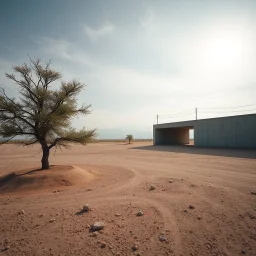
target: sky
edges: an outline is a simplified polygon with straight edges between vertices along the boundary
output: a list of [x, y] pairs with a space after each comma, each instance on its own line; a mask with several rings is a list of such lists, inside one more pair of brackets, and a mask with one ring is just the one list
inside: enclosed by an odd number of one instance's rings
[[241, 114], [256, 113], [256, 0], [217, 0], [213, 1], [207, 0], [175, 0], [151, 0], [108, 1], [102, 0], [51, 0], [9, 0], [0, 2], [0, 84], [10, 96], [18, 97], [16, 86], [6, 79], [4, 74], [11, 71], [11, 66], [29, 62], [29, 57], [39, 57], [44, 62], [51, 59], [53, 68], [62, 72], [65, 81], [75, 78], [87, 85], [86, 90], [82, 92], [78, 99], [78, 104], [86, 103], [92, 105], [92, 114], [73, 121], [75, 128], [97, 128], [100, 139], [124, 138], [128, 134], [133, 134], [135, 138], [152, 138], [152, 125], [157, 122], [161, 123], [195, 119], [195, 108], [198, 108], [198, 119]]

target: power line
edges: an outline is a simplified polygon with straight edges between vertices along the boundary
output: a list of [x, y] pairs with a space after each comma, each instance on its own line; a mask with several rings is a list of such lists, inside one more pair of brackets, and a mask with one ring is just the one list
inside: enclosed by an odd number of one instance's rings
[[252, 106], [256, 106], [256, 102], [255, 104], [251, 104], [238, 106], [230, 107], [224, 107], [210, 108], [199, 108], [202, 109], [227, 109], [238, 108]]
[[[250, 109], [245, 109], [233, 110], [237, 108], [242, 108], [252, 106], [256, 106], [256, 103], [254, 104], [240, 105], [240, 106], [216, 108], [199, 108], [192, 109], [185, 111], [177, 113], [171, 114], [161, 115], [157, 115], [157, 125], [160, 118], [163, 119], [176, 117], [178, 118], [190, 115], [194, 113], [195, 113], [196, 117], [196, 121], [198, 118], [198, 113], [199, 113], [205, 116], [205, 115], [209, 115], [213, 114], [222, 115], [222, 114], [227, 115], [228, 113], [232, 113], [249, 112], [256, 111], [256, 108]], [[247, 113], [250, 114], [252, 113]]]
[[223, 111], [203, 111], [200, 113], [218, 113], [216, 114], [221, 113], [226, 113], [241, 112], [256, 111], [256, 109], [251, 109], [247, 110], [237, 110]]
[[157, 115], [160, 117], [170, 117], [179, 115], [183, 115], [188, 113], [192, 113], [190, 112], [194, 111], [194, 109], [193, 109], [183, 112], [173, 114], [163, 115]]

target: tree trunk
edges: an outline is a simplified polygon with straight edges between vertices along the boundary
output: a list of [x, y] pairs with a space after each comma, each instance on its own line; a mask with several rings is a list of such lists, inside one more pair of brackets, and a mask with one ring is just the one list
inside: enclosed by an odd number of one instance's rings
[[43, 151], [43, 155], [41, 160], [42, 164], [42, 170], [49, 169], [49, 155], [50, 151], [48, 147], [49, 146], [42, 146]]
[[129, 143], [130, 145], [131, 141], [129, 138]]

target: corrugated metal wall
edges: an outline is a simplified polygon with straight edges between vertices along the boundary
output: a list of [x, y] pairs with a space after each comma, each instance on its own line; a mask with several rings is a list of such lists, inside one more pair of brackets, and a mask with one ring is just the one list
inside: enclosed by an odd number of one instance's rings
[[195, 146], [209, 147], [244, 148], [256, 148], [256, 115], [243, 115], [239, 116], [219, 118], [200, 120], [196, 121], [194, 127], [194, 140]]

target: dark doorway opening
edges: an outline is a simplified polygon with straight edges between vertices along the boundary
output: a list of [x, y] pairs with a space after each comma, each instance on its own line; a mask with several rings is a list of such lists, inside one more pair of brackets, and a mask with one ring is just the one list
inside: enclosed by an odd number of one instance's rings
[[163, 128], [159, 128], [155, 130], [154, 140], [155, 145], [190, 145], [190, 130], [194, 128], [190, 126], [188, 127], [181, 127]]

